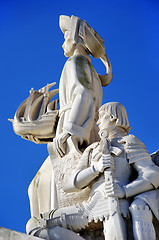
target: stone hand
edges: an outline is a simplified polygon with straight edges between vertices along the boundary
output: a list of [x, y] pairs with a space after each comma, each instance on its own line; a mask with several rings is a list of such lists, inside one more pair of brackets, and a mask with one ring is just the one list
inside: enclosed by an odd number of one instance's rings
[[114, 196], [118, 198], [124, 198], [126, 195], [124, 188], [125, 187], [120, 186], [119, 184], [115, 184], [115, 183], [111, 185], [106, 183], [105, 182], [105, 187], [106, 195], [107, 197], [111, 197]]
[[111, 168], [114, 169], [114, 161], [113, 157], [109, 154], [103, 154], [102, 156], [96, 164], [94, 164], [94, 168], [96, 172], [101, 173], [107, 168]]
[[66, 141], [70, 136], [70, 134], [66, 132], [64, 132], [62, 133], [53, 140], [53, 147], [60, 157], [63, 157], [65, 155], [66, 151]]

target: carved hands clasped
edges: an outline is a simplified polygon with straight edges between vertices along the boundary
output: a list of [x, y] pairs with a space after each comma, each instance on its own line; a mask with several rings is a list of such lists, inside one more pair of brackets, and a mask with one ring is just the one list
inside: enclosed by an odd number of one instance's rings
[[111, 168], [114, 169], [114, 160], [112, 156], [110, 155], [112, 154], [105, 154], [104, 156], [104, 154], [100, 157], [99, 162], [98, 160], [95, 164], [94, 162], [94, 168], [96, 172], [96, 173], [100, 173], [105, 172], [103, 171], [107, 168]]
[[[95, 159], [94, 157], [94, 161], [97, 160], [95, 161], [97, 162], [93, 162], [93, 167], [95, 171], [96, 174], [104, 173], [103, 172], [110, 168], [113, 170], [115, 169], [114, 159], [111, 154], [98, 154], [97, 154]], [[125, 196], [125, 192], [124, 187], [123, 187], [116, 183], [112, 183], [105, 181], [105, 191], [106, 197], [110, 197], [114, 196], [118, 198], [124, 198]]]

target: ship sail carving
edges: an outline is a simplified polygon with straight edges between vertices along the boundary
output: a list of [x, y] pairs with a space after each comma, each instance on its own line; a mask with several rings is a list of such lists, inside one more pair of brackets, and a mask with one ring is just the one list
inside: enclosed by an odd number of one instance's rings
[[58, 114], [57, 105], [59, 101], [58, 99], [51, 101], [54, 96], [58, 93], [58, 89], [54, 89], [51, 91], [49, 91], [50, 88], [56, 84], [57, 83], [50, 83], [52, 84], [48, 84], [44, 87], [37, 91], [34, 91], [33, 87], [30, 91], [30, 96], [22, 102], [22, 103], [18, 108], [15, 114], [14, 119], [15, 120], [11, 120], [13, 123], [13, 128], [15, 132], [15, 133], [28, 140], [30, 140], [36, 143], [46, 143], [52, 141], [55, 136], [56, 129], [58, 118]]

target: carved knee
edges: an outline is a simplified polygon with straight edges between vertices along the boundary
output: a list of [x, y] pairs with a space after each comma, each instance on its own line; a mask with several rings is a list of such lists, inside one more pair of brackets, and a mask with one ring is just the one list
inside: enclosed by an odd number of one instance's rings
[[152, 213], [149, 207], [145, 202], [144, 200], [140, 199], [136, 198], [138, 199], [135, 199], [133, 203], [131, 205], [129, 209], [132, 215], [132, 218], [136, 220], [137, 221], [152, 221]]
[[30, 218], [26, 225], [26, 233], [30, 235], [34, 235], [34, 233], [38, 231], [40, 228], [39, 224], [39, 220], [33, 217], [31, 218]]

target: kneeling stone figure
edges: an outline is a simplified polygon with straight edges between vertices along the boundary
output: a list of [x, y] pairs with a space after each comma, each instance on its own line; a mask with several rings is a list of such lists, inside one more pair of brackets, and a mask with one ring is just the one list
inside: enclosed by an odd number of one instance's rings
[[[151, 205], [145, 197], [153, 194], [157, 194], [157, 190], [152, 190], [158, 187], [159, 183], [159, 168], [153, 162], [144, 144], [138, 138], [131, 134], [129, 136], [130, 127], [127, 116], [126, 110], [122, 104], [114, 102], [110, 102], [102, 106], [99, 111], [99, 127], [102, 140], [89, 146], [84, 152], [73, 174], [65, 184], [64, 190], [67, 192], [79, 191], [90, 184], [91, 188], [91, 193], [88, 200], [77, 206], [72, 206], [61, 209], [53, 210], [46, 218], [45, 225], [41, 228], [35, 220], [36, 228], [32, 226], [33, 218], [28, 225], [28, 231], [35, 236], [40, 236], [45, 230], [55, 229], [57, 225], [67, 228], [76, 232], [80, 233], [81, 229], [85, 228], [89, 229], [91, 223], [103, 222], [104, 236], [107, 240], [128, 239], [125, 221], [128, 217], [129, 213], [129, 205], [133, 223], [133, 233], [135, 239], [156, 239], [154, 227], [152, 223], [152, 210], [154, 214], [153, 199], [151, 199]], [[136, 197], [134, 201], [131, 205], [132, 197]], [[44, 239], [56, 239], [56, 237], [48, 238]], [[41, 219], [40, 224], [43, 224]]]

